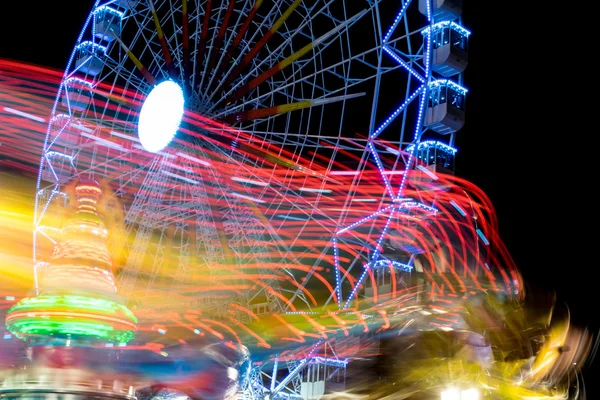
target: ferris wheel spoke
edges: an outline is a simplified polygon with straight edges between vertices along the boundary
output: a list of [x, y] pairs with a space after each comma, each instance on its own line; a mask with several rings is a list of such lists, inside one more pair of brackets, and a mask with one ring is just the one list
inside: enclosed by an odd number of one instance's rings
[[229, 26], [229, 21], [231, 17], [236, 0], [230, 0], [217, 35], [214, 40], [211, 50], [210, 58], [208, 64], [208, 70], [211, 71], [214, 69], [214, 65], [217, 57], [221, 50], [222, 43], [226, 32]]
[[164, 36], [163, 30], [152, 0], [148, 0], [148, 2], [154, 22], [158, 39], [160, 43], [163, 54], [163, 58], [166, 64], [167, 69], [171, 78], [176, 79], [177, 75], [166, 39]]
[[[272, 54], [284, 54], [286, 46], [290, 46], [294, 38], [301, 33], [303, 29], [309, 26], [310, 22], [320, 15], [324, 13], [327, 8], [336, 0], [330, 0], [317, 11], [308, 10], [308, 16], [299, 27], [292, 32], [279, 44], [277, 48], [271, 51]], [[226, 84], [227, 76], [225, 76], [215, 91], [214, 90], [208, 99], [212, 99], [217, 95], [220, 97], [215, 102], [214, 107], [221, 104], [229, 105], [233, 102], [230, 98], [235, 91], [238, 90], [243, 82], [243, 80], [236, 85], [230, 85]], [[261, 69], [263, 69], [265, 64], [274, 67], [278, 66], [280, 62], [270, 62], [268, 57], [263, 60], [255, 63], [254, 67], [246, 72], [246, 76], [262, 75]], [[238, 61], [237, 64], [228, 71], [228, 75], [232, 74], [236, 69], [241, 67]], [[290, 61], [288, 60], [289, 64], [284, 65], [288, 67], [307, 53], [299, 55], [296, 59]], [[219, 89], [225, 90], [225, 95], [221, 97]], [[305, 48], [304, 47], [298, 52], [302, 52]], [[273, 75], [265, 77], [266, 80]], [[253, 59], [248, 59], [249, 64]], [[254, 48], [247, 51], [252, 52]], [[263, 38], [260, 38], [258, 45]], [[281, 59], [278, 55], [276, 59]], [[277, 70], [272, 73], [280, 72]], [[244, 69], [242, 67], [240, 74]], [[290, 57], [287, 57], [285, 61]]]
[[[205, 55], [205, 49], [207, 41], [209, 25], [210, 20], [212, 11], [212, 0], [207, 0], [204, 12], [204, 18], [202, 24], [202, 29], [200, 38], [200, 42], [197, 46], [195, 74], [194, 73], [193, 87], [201, 86], [201, 82], [204, 77], [199, 75], [201, 75], [202, 67]], [[199, 12], [197, 18], [200, 19], [200, 14]]]
[[[241, 109], [250, 104], [254, 104], [258, 101], [262, 101], [272, 96], [277, 92], [287, 93], [285, 92], [300, 84], [305, 84], [317, 87], [314, 82], [316, 78], [327, 73], [340, 76], [335, 70], [348, 68], [353, 61], [364, 63], [363, 60], [366, 56], [377, 51], [377, 49], [370, 49], [364, 52], [324, 67], [314, 72], [304, 75], [304, 65], [294, 69], [293, 73], [287, 77], [284, 84], [279, 84], [272, 90], [262, 93], [243, 102], [239, 102], [233, 107], [214, 114], [214, 118], [220, 118], [234, 110]], [[338, 88], [327, 91], [324, 88], [320, 87], [319, 91], [326, 92], [330, 95], [347, 91], [347, 89], [375, 79], [378, 73], [382, 75], [403, 68], [399, 65], [395, 66], [385, 70], [379, 69], [375, 66], [365, 63], [374, 72], [363, 77], [355, 78], [344, 83], [340, 84]], [[314, 54], [315, 57], [322, 53], [322, 49]], [[215, 110], [217, 102], [209, 111]], [[230, 95], [232, 91], [225, 95]]]
[[157, 82], [155, 78], [146, 68], [127, 46], [116, 34], [115, 37], [118, 42], [123, 49], [125, 51], [129, 58], [134, 64], [146, 79], [150, 85], [156, 85]]
[[366, 94], [364, 93], [356, 93], [343, 96], [329, 98], [310, 100], [303, 100], [298, 102], [280, 105], [272, 107], [251, 110], [239, 112], [232, 115], [228, 116], [223, 119], [225, 123], [245, 122], [253, 120], [271, 117], [282, 114], [311, 107], [319, 106], [363, 96]]
[[133, 86], [133, 87], [141, 92], [145, 92], [150, 85], [150, 83], [146, 81], [144, 77], [139, 77], [135, 72], [137, 68], [131, 71], [122, 69], [122, 64], [111, 58], [107, 57], [103, 63], [104, 67], [108, 68], [112, 74], [114, 74], [116, 80], [118, 76], [125, 81], [125, 89], [123, 92], [124, 94], [128, 90]]
[[[290, 45], [295, 36], [301, 34], [302, 30], [307, 27], [319, 16], [325, 13], [335, 0], [330, 0], [318, 10], [314, 11], [312, 9], [308, 11], [308, 18], [279, 45], [277, 49], [273, 50], [273, 54], [283, 54], [286, 45]], [[322, 44], [330, 37], [338, 33], [345, 28], [346, 32], [352, 24], [360, 20], [367, 12], [371, 11], [370, 7], [353, 16], [347, 23], [338, 24], [338, 27], [332, 29], [331, 34], [326, 33], [323, 38], [317, 39], [319, 43], [311, 48], [313, 52], [313, 59], [321, 55], [324, 51], [332, 42], [327, 43], [318, 50], [318, 44]], [[292, 73], [295, 78], [287, 77], [285, 81], [300, 82], [295, 80], [298, 75], [302, 78], [306, 78], [301, 73], [308, 64], [308, 62], [299, 63], [299, 59], [303, 56], [298, 57], [287, 64], [289, 58], [295, 56], [293, 55], [280, 62], [286, 62], [286, 66], [293, 65], [296, 67]], [[232, 100], [230, 99], [237, 90], [241, 89], [241, 82], [237, 85], [232, 85], [229, 87], [222, 86], [226, 93], [215, 104], [225, 103], [225, 105], [231, 104]], [[275, 73], [281, 70], [271, 71], [262, 71], [264, 65], [268, 60], [266, 59], [261, 62], [255, 64], [253, 68], [246, 73], [247, 76], [259, 75], [256, 79], [266, 73]], [[326, 68], [316, 72], [311, 76], [318, 76], [324, 72]], [[270, 68], [275, 68], [280, 65], [278, 61]], [[307, 79], [302, 79], [302, 83], [307, 83]], [[318, 90], [325, 91], [323, 88], [319, 87]], [[304, 51], [303, 47], [299, 52]], [[309, 84], [315, 85], [315, 82]]]
[[187, 9], [187, 0], [181, 0], [182, 6], [182, 43], [183, 71], [184, 93], [189, 95], [191, 92], [190, 75], [191, 77], [190, 52], [189, 39], [190, 39], [188, 14]]
[[226, 88], [238, 77], [252, 60], [257, 56], [259, 52], [280, 28], [298, 6], [302, 0], [295, 0], [288, 8], [255, 45], [250, 50], [242, 59], [238, 65], [233, 69], [223, 81], [220, 87]]
[[331, 30], [288, 57], [267, 70], [238, 89], [230, 96], [225, 101], [226, 104], [236, 101], [248, 92], [264, 82], [279, 72], [293, 64], [294, 62], [315, 49], [316, 47], [336, 33], [348, 26], [363, 16], [367, 11], [367, 9], [337, 26]]
[[225, 37], [233, 9], [236, 4], [230, 0], [229, 4], [226, 9], [224, 19], [221, 17], [223, 13], [223, 1], [220, 7], [218, 7], [218, 12], [214, 11], [215, 22], [212, 29], [216, 31], [218, 28], [218, 32], [214, 32], [210, 35], [210, 39], [207, 38], [207, 42], [205, 48], [206, 54], [203, 59], [204, 65], [200, 67], [202, 72], [201, 74], [201, 78], [197, 86], [199, 91], [204, 99], [208, 99], [209, 89], [215, 76], [215, 72], [212, 66], [219, 55], [219, 49]]
[[212, 91], [213, 82], [218, 80], [228, 64], [232, 61], [233, 53], [238, 47], [245, 35], [256, 14], [263, 2], [263, 0], [256, 0], [254, 4], [230, 45], [228, 45], [218, 66], [216, 72], [209, 83], [208, 88], [208, 92]]

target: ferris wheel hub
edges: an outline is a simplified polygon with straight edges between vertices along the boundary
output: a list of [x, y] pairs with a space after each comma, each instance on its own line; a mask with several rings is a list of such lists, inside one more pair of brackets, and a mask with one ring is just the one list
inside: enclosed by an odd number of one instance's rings
[[155, 153], [165, 148], [171, 141], [175, 135], [183, 117], [185, 103], [182, 89], [178, 84], [171, 80], [167, 80], [160, 83], [153, 88], [143, 103], [139, 118], [138, 127], [138, 131], [139, 139], [144, 149], [150, 152]]

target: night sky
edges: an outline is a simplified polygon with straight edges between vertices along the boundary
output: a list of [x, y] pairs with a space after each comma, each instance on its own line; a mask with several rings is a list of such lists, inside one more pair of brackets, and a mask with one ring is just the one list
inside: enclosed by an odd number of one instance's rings
[[[572, 118], [579, 118], [578, 99], [570, 94], [570, 87], [557, 80], [563, 60], [555, 60], [560, 53], [542, 42], [539, 26], [531, 23], [536, 19], [532, 13], [521, 10], [508, 12], [497, 4], [484, 7], [488, 2], [480, 0], [464, 0], [463, 25], [472, 32], [469, 42], [469, 65], [465, 73], [464, 85], [469, 89], [466, 105], [466, 124], [457, 136], [456, 174], [473, 182], [486, 192], [496, 207], [501, 235], [529, 284], [549, 290], [556, 289], [559, 301], [568, 303], [575, 321], [589, 325], [597, 333], [600, 319], [595, 308], [597, 258], [591, 232], [594, 202], [590, 198], [594, 188], [590, 158], [594, 157], [593, 151], [578, 144], [581, 138], [574, 127], [570, 130]], [[0, 7], [5, 23], [0, 24], [0, 57], [64, 69], [93, 2], [93, 0], [65, 2], [33, 2], [27, 8], [27, 17], [17, 18], [23, 14], [23, 3], [3, 2]], [[591, 385], [591, 370], [587, 375], [588, 396], [593, 399], [595, 390]], [[16, 26], [8, 22], [14, 15]], [[69, 3], [69, 8], [57, 6]]]

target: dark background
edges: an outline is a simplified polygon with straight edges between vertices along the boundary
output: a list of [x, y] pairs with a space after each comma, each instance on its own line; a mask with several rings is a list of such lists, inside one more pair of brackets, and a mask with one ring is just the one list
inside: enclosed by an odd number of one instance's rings
[[[596, 294], [600, 291], [596, 286], [597, 254], [593, 227], [595, 223], [594, 179], [594, 145], [580, 128], [583, 117], [580, 107], [584, 100], [574, 88], [582, 84], [578, 76], [584, 74], [586, 57], [580, 46], [572, 52], [557, 45], [566, 31], [552, 26], [541, 8], [527, 10], [514, 2], [502, 5], [482, 0], [464, 0], [463, 25], [472, 32], [469, 42], [469, 65], [465, 73], [464, 86], [468, 88], [465, 126], [457, 135], [456, 174], [477, 184], [489, 195], [497, 211], [500, 233], [526, 280], [535, 287], [556, 291], [559, 302], [568, 304], [576, 324], [587, 325], [596, 335], [599, 325]], [[0, 11], [4, 21], [0, 26], [0, 57], [64, 69], [93, 1], [31, 2], [25, 11], [23, 3], [3, 2]], [[592, 380], [597, 362], [585, 374], [589, 399], [600, 398]], [[588, 117], [593, 124], [593, 114]]]

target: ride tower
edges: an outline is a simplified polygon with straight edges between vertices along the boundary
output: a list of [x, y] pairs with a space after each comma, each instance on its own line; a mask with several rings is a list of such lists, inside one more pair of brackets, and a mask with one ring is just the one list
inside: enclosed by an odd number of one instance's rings
[[7, 377], [0, 389], [0, 397], [20, 398], [34, 395], [43, 398], [60, 398], [68, 395], [72, 398], [135, 398], [133, 388], [124, 377], [115, 377], [109, 365], [113, 364], [111, 347], [125, 346], [134, 336], [137, 326], [137, 319], [119, 295], [114, 281], [113, 266], [107, 245], [108, 232], [98, 205], [102, 195], [102, 189], [96, 181], [81, 179], [74, 184], [72, 197], [74, 204], [58, 235], [53, 253], [44, 265], [43, 271], [38, 271], [39, 284], [37, 294], [22, 299], [10, 309], [6, 317], [6, 327], [12, 334], [26, 342], [28, 363], [19, 371]]

